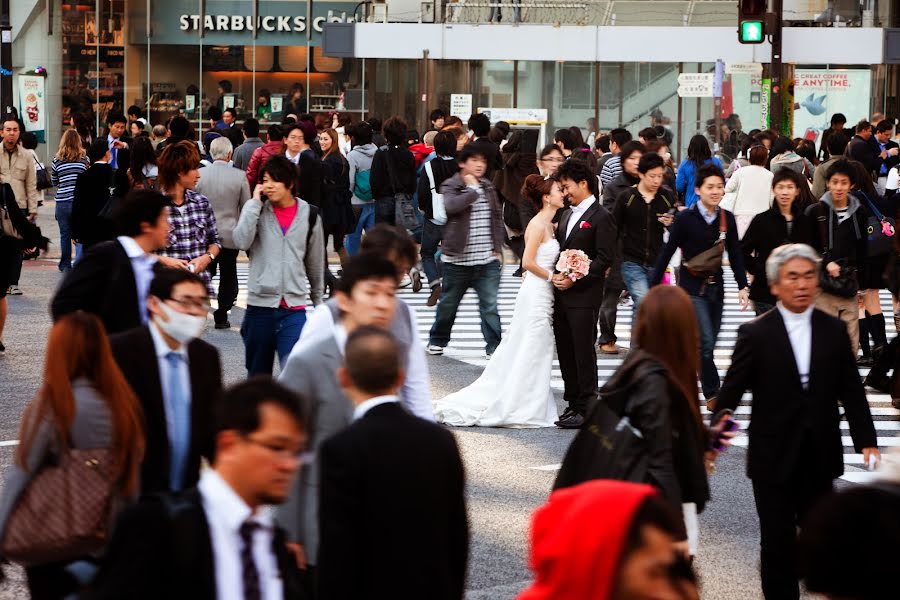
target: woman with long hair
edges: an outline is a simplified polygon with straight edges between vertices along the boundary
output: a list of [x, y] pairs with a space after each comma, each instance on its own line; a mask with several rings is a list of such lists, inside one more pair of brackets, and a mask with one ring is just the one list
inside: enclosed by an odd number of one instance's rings
[[319, 144], [323, 152], [322, 160], [324, 171], [322, 208], [323, 240], [326, 246], [326, 281], [330, 286], [333, 282], [329, 279], [330, 271], [327, 267], [327, 247], [328, 235], [332, 237], [334, 250], [338, 255], [342, 264], [349, 258], [344, 246], [344, 237], [354, 225], [354, 221], [351, 203], [352, 194], [349, 183], [349, 163], [340, 150], [340, 139], [336, 130], [331, 127], [322, 131], [318, 136]]
[[[58, 266], [60, 271], [64, 272], [72, 268], [72, 241], [71, 224], [75, 185], [79, 175], [87, 170], [88, 166], [86, 151], [81, 141], [81, 137], [75, 129], [69, 129], [62, 134], [57, 154], [53, 159], [50, 171], [51, 181], [56, 188], [56, 200], [55, 217], [60, 231], [60, 250], [61, 254]], [[79, 254], [76, 250], [76, 261]]]
[[479, 378], [471, 385], [434, 403], [437, 421], [450, 425], [527, 428], [552, 427], [558, 419], [556, 402], [550, 385], [554, 348], [552, 325], [554, 300], [554, 288], [551, 281], [560, 250], [553, 223], [556, 212], [563, 207], [563, 194], [557, 180], [531, 174], [526, 178], [521, 194], [535, 205], [536, 214], [526, 228], [522, 267], [527, 271], [517, 296], [512, 320], [508, 330]]
[[723, 166], [718, 157], [713, 157], [706, 137], [698, 134], [693, 136], [689, 142], [686, 159], [682, 161], [677, 170], [676, 177], [676, 191], [680, 196], [685, 206], [689, 208], [697, 202], [698, 198], [695, 189], [695, 182], [697, 169], [711, 162], [723, 170]]
[[171, 146], [167, 146], [158, 158], [158, 167], [160, 191], [169, 197], [171, 203], [169, 215], [170, 232], [168, 245], [159, 253], [168, 260], [163, 262], [168, 266], [187, 268], [200, 275], [206, 283], [211, 297], [214, 293], [210, 283], [211, 277], [207, 268], [221, 250], [215, 217], [209, 199], [193, 190], [199, 178], [200, 155], [196, 145], [191, 141], [183, 140]]
[[131, 146], [131, 158], [129, 168], [129, 174], [131, 181], [132, 189], [157, 189], [158, 185], [158, 169], [156, 153], [149, 138], [145, 136], [141, 136], [134, 139]]
[[[107, 449], [111, 450], [110, 483], [112, 487], [110, 523], [126, 502], [136, 499], [139, 489], [139, 469], [145, 446], [141, 409], [137, 398], [113, 358], [105, 328], [95, 315], [80, 311], [62, 317], [50, 331], [46, 354], [43, 385], [26, 410], [22, 421], [15, 463], [7, 472], [0, 509], [0, 540], [4, 535], [8, 519], [18, 500], [41, 468], [65, 449]], [[82, 583], [74, 575], [91, 569], [98, 556], [86, 556], [76, 561], [26, 567], [28, 586], [33, 598], [63, 598], [78, 592]], [[67, 510], [63, 502], [59, 510]]]
[[738, 237], [742, 238], [754, 217], [758, 214], [767, 211], [772, 205], [772, 188], [773, 172], [766, 169], [765, 165], [768, 155], [766, 149], [759, 144], [749, 149], [748, 154], [749, 164], [736, 171], [727, 182], [725, 189], [725, 194], [721, 206], [734, 214], [738, 230]]
[[[710, 496], [705, 462], [710, 436], [700, 417], [697, 378], [699, 367], [699, 333], [690, 296], [678, 286], [654, 286], [641, 301], [633, 328], [633, 350], [600, 392], [602, 403], [627, 419], [631, 427], [639, 432], [644, 441], [642, 461], [647, 465], [643, 473], [632, 473], [660, 490], [661, 495], [681, 514], [685, 503], [695, 504], [697, 513], [702, 511]], [[562, 464], [555, 488], [568, 487], [598, 476], [590, 464], [597, 437], [591, 427], [596, 408], [587, 416], [585, 425], [573, 442]], [[687, 522], [692, 521], [692, 512], [686, 512]], [[690, 525], [683, 533], [682, 540], [686, 540]], [[639, 463], [638, 457], [628, 457]]]

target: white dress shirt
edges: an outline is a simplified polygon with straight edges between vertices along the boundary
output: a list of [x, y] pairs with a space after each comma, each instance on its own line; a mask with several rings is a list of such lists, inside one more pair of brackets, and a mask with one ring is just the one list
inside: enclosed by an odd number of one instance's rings
[[243, 577], [241, 554], [243, 543], [239, 530], [245, 521], [250, 520], [260, 526], [253, 533], [252, 552], [255, 565], [259, 575], [261, 598], [265, 600], [283, 600], [283, 586], [273, 548], [274, 524], [271, 507], [261, 507], [254, 515], [252, 510], [214, 469], [206, 469], [201, 476], [198, 486], [209, 527], [218, 600], [244, 600]]
[[[416, 314], [412, 307], [409, 307], [410, 325], [414, 338], [408, 349], [406, 364], [406, 376], [399, 393], [399, 398], [402, 405], [414, 415], [430, 421], [435, 421], [433, 409], [429, 372], [423, 345], [418, 338], [418, 332]], [[324, 306], [307, 313], [307, 321], [303, 328], [299, 339], [292, 350], [291, 355], [297, 353], [309, 344], [315, 344], [333, 334], [342, 355], [346, 344], [347, 335], [343, 327], [336, 325], [330, 310]]]
[[299, 158], [301, 154], [302, 153], [298, 153], [295, 155], [291, 155], [290, 151], [286, 150], [285, 151], [285, 157], [289, 160], [296, 165], [299, 163]]
[[572, 213], [568, 223], [567, 222], [566, 239], [570, 236], [575, 226], [587, 210], [596, 202], [596, 198], [592, 195], [576, 205], [569, 206]]
[[146, 301], [151, 281], [154, 277], [153, 268], [157, 260], [156, 256], [145, 252], [132, 237], [120, 236], [116, 239], [125, 251], [130, 260], [135, 279], [141, 322], [146, 324], [148, 320]]
[[174, 416], [170, 409], [170, 391], [168, 385], [171, 367], [167, 357], [170, 352], [174, 352], [182, 356], [182, 360], [178, 362], [178, 377], [189, 403], [192, 399], [192, 394], [186, 345], [180, 345], [178, 349], [172, 350], [166, 342], [155, 323], [151, 323], [149, 328], [153, 342], [159, 370], [159, 379], [163, 396], [163, 404], [166, 415], [167, 439], [171, 440], [175, 434]]
[[385, 395], [371, 398], [357, 405], [354, 410], [353, 420], [355, 421], [361, 419], [370, 410], [380, 405], [390, 403], [394, 403], [398, 402], [398, 397], [394, 395]]
[[810, 306], [807, 310], [801, 313], [795, 313], [784, 308], [780, 301], [776, 306], [782, 316], [791, 345], [803, 389], [808, 388], [811, 359], [812, 336], [811, 325], [811, 317], [814, 307]]

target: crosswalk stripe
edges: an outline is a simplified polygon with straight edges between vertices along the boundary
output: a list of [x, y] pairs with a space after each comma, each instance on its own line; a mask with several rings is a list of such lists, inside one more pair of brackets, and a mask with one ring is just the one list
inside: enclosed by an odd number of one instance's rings
[[[476, 295], [469, 290], [460, 303], [450, 342], [443, 355], [477, 367], [484, 367], [487, 363], [484, 353], [484, 341], [482, 336]], [[737, 304], [737, 285], [732, 281], [725, 281], [726, 298], [721, 330], [715, 352], [716, 362], [720, 375], [724, 376], [730, 364], [731, 353], [737, 338], [737, 330], [740, 325], [754, 317], [753, 311], [741, 311]], [[900, 411], [891, 407], [890, 397], [867, 388], [866, 393], [874, 419], [880, 448], [900, 447]], [[417, 333], [423, 343], [427, 343], [429, 331], [434, 318], [435, 308], [426, 306], [427, 288], [416, 294], [408, 286], [400, 289], [397, 296], [415, 309], [418, 323]], [[504, 271], [498, 293], [498, 310], [504, 330], [508, 329], [521, 280], [511, 276], [516, 267], [506, 266]], [[630, 303], [618, 307], [616, 331], [618, 345], [625, 348], [629, 347], [632, 309]], [[736, 446], [746, 447], [748, 440], [745, 433], [751, 411], [751, 395], [746, 393], [735, 414], [742, 430], [734, 442]], [[622, 356], [598, 355], [598, 376], [602, 387], [622, 361]], [[862, 468], [862, 456], [855, 453], [850, 435], [842, 435], [845, 465]], [[239, 291], [237, 305], [246, 308], [248, 264], [238, 263]], [[888, 338], [897, 333], [890, 317], [891, 298], [888, 291], [881, 290], [881, 305], [888, 308], [885, 312]], [[558, 361], [554, 359], [551, 376], [551, 387], [562, 392], [563, 386]], [[850, 472], [847, 480], [858, 480], [858, 472]], [[848, 434], [848, 424], [841, 421], [842, 434]], [[705, 416], [709, 414], [703, 405], [700, 412]], [[860, 369], [860, 374], [865, 374], [868, 369]]]

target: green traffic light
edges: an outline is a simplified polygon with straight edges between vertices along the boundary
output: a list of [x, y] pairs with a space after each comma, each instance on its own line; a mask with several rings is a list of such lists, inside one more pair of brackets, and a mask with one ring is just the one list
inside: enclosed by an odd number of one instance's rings
[[740, 23], [739, 39], [740, 43], [762, 43], [763, 39], [763, 21], [744, 21]]

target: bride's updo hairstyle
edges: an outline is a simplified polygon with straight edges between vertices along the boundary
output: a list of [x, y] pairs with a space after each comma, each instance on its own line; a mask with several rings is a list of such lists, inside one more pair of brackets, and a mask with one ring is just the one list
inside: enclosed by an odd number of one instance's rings
[[551, 178], [545, 179], [544, 175], [532, 174], [526, 177], [521, 191], [522, 195], [531, 201], [537, 212], [543, 209], [543, 196], [550, 194], [553, 186], [557, 184], [556, 180]]

